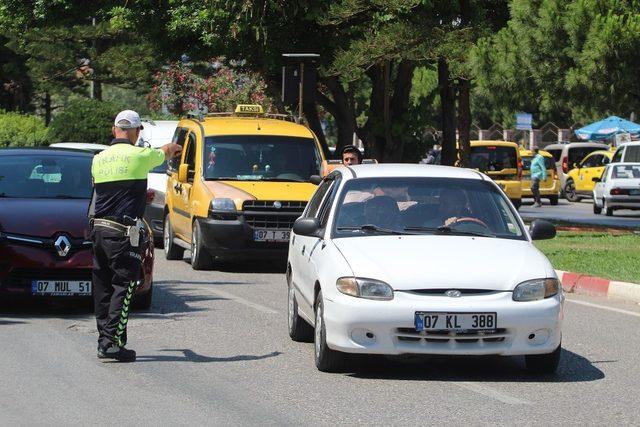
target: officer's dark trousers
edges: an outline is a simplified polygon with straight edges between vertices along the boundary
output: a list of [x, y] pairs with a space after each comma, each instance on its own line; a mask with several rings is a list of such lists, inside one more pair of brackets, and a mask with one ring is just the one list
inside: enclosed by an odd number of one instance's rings
[[121, 232], [97, 226], [92, 229], [91, 236], [94, 250], [93, 269], [93, 291], [95, 312], [99, 337], [98, 344], [105, 348], [113, 344], [123, 347], [126, 343], [126, 327], [131, 301], [136, 284], [142, 274], [142, 260], [139, 247], [132, 247], [128, 236]]

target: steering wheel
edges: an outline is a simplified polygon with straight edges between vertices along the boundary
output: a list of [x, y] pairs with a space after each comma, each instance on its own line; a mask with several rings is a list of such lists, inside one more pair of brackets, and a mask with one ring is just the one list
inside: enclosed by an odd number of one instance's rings
[[487, 229], [489, 229], [488, 225], [482, 221], [476, 218], [470, 217], [465, 217], [461, 218], [457, 218], [452, 224], [457, 224], [466, 223], [477, 224]]

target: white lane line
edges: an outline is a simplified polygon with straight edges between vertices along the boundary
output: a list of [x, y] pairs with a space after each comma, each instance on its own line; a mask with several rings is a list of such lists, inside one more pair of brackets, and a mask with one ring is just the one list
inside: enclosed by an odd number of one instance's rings
[[582, 301], [575, 300], [567, 298], [566, 301], [580, 305], [597, 308], [610, 311], [629, 315], [631, 316], [640, 317], [640, 313], [622, 309], [586, 302]]
[[477, 383], [469, 382], [453, 382], [452, 384], [465, 389], [499, 401], [506, 404], [515, 405], [531, 405], [531, 402], [526, 401], [503, 393], [496, 390], [490, 387], [482, 385]]
[[221, 290], [215, 289], [213, 292], [224, 298], [235, 301], [236, 302], [255, 309], [262, 312], [270, 314], [280, 314], [280, 312], [271, 308], [262, 305], [245, 299], [234, 294]]

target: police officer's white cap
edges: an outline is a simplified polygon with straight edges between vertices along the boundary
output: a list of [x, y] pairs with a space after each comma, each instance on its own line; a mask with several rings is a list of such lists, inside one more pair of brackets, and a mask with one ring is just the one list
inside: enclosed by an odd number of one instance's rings
[[140, 117], [138, 113], [132, 110], [123, 110], [115, 117], [114, 125], [122, 129], [133, 129], [138, 128], [143, 129], [143, 126]]

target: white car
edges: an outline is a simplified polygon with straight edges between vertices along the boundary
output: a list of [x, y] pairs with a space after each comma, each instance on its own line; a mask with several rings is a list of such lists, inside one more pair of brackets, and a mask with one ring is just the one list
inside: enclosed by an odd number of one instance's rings
[[542, 220], [535, 220], [528, 231], [509, 199], [489, 177], [472, 170], [432, 165], [382, 164], [338, 168], [324, 179], [309, 202], [303, 214], [294, 224], [290, 240], [287, 271], [288, 295], [288, 326], [290, 337], [297, 342], [314, 339], [316, 367], [323, 371], [340, 370], [346, 353], [384, 354], [497, 355], [526, 355], [526, 368], [538, 372], [555, 372], [560, 359], [564, 298], [561, 285], [550, 262], [532, 243], [532, 239], [547, 239], [555, 236], [555, 226]]
[[608, 216], [612, 216], [615, 209], [627, 209], [640, 210], [640, 163], [611, 163], [605, 169], [601, 178], [595, 176], [592, 180], [596, 182], [593, 192], [593, 210], [595, 214], [599, 214], [603, 212]]
[[[167, 181], [167, 163], [166, 161], [149, 172], [147, 179], [147, 205], [145, 211], [145, 218], [152, 228], [155, 243], [157, 247], [163, 247], [163, 242], [162, 237], [164, 216], [165, 196]], [[143, 119], [143, 127], [136, 145], [157, 148], [171, 142], [177, 126], [178, 121], [163, 120], [154, 121], [149, 119]]]

